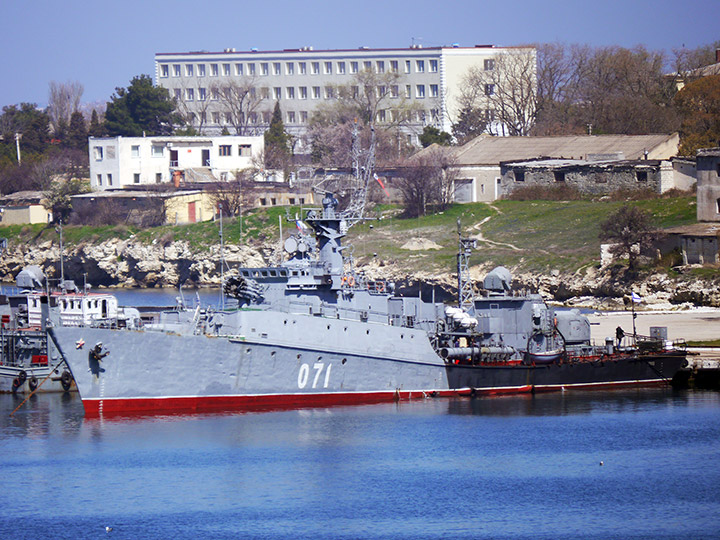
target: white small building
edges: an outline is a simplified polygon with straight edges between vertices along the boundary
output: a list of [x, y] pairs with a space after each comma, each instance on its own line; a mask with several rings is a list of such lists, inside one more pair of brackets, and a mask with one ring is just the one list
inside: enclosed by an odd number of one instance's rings
[[263, 136], [191, 136], [154, 136], [150, 137], [129, 137], [89, 138], [90, 177], [92, 190], [119, 189], [143, 185], [185, 181], [195, 183], [233, 180], [235, 171], [251, 168], [255, 159], [259, 158], [264, 148]]

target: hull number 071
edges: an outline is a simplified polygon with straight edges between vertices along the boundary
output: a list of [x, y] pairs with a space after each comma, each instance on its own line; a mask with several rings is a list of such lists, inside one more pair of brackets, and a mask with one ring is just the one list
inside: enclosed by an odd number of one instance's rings
[[310, 388], [317, 389], [319, 384], [322, 384], [322, 388], [328, 388], [330, 379], [332, 364], [325, 364], [321, 362], [312, 363], [312, 370], [310, 364], [304, 363], [300, 365], [298, 376], [298, 386], [300, 389], [304, 389], [311, 383]]

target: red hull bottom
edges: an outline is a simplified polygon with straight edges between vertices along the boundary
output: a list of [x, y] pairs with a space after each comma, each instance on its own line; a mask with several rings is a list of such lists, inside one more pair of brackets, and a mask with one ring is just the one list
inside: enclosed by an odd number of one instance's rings
[[330, 406], [368, 404], [435, 397], [475, 396], [561, 391], [567, 388], [599, 389], [622, 386], [655, 385], [663, 384], [667, 381], [659, 380], [548, 386], [541, 387], [525, 386], [515, 387], [474, 389], [468, 388], [453, 390], [350, 393], [244, 395], [234, 396], [202, 396], [151, 398], [124, 398], [83, 400], [86, 417], [149, 415], [164, 415], [238, 411], [254, 412], [259, 411], [271, 411]]

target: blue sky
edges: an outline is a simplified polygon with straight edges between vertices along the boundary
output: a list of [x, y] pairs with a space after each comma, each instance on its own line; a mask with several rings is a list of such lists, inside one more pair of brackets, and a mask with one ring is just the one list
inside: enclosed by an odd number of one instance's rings
[[458, 1], [394, 0], [318, 1], [262, 0], [162, 0], [90, 1], [9, 0], [3, 7], [0, 22], [0, 43], [5, 53], [0, 78], [0, 107], [25, 101], [46, 106], [49, 81], [77, 81], [85, 86], [84, 102], [107, 102], [116, 87], [128, 85], [131, 77], [143, 73], [153, 75], [155, 52], [217, 51], [231, 46], [238, 50], [295, 48], [311, 44], [315, 49], [369, 47], [407, 47], [413, 40], [426, 46], [491, 44], [506, 46], [538, 42], [582, 43], [631, 47], [640, 44], [654, 50], [667, 50], [683, 46], [692, 48], [719, 40], [720, 0], [604, 0], [598, 3], [573, 0]]

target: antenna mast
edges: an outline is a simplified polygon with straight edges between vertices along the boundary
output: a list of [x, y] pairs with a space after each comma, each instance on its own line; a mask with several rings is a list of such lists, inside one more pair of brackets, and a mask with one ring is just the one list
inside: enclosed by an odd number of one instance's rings
[[467, 312], [473, 307], [473, 289], [469, 271], [469, 258], [473, 249], [476, 247], [476, 239], [462, 238], [461, 222], [459, 217], [457, 223], [457, 228], [459, 241], [457, 259], [458, 291], [458, 303], [460, 308]]

